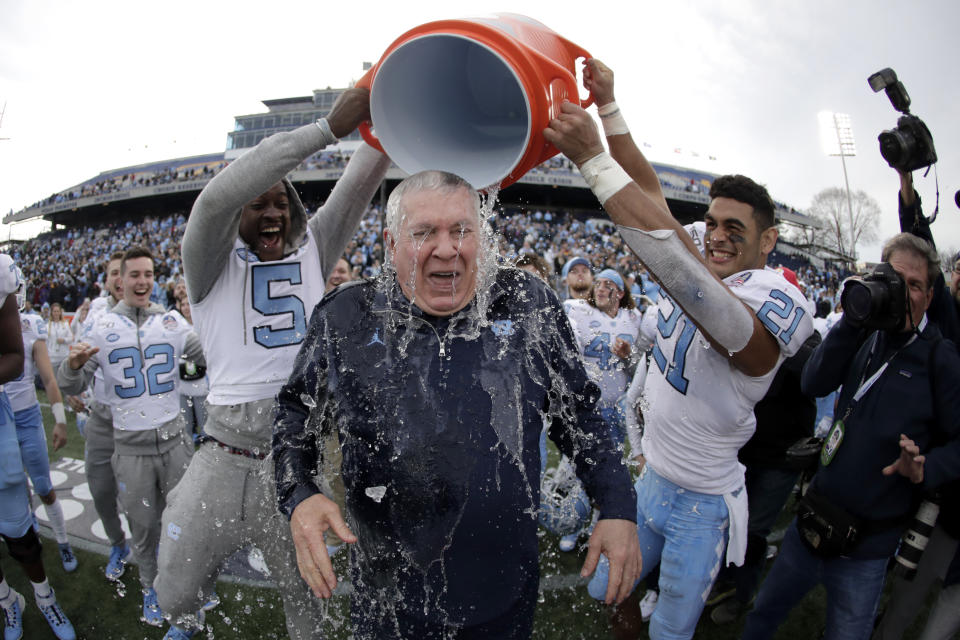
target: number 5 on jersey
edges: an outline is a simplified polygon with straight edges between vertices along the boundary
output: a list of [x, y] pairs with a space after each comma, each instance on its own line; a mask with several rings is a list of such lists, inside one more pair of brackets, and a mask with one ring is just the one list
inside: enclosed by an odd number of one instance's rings
[[298, 344], [302, 342], [306, 333], [305, 307], [301, 299], [295, 295], [273, 296], [271, 289], [272, 283], [287, 283], [298, 286], [302, 283], [300, 263], [283, 263], [281, 264], [261, 264], [252, 266], [252, 307], [264, 316], [290, 315], [291, 327], [275, 329], [269, 326], [258, 326], [253, 329], [255, 342], [266, 348], [275, 348]]

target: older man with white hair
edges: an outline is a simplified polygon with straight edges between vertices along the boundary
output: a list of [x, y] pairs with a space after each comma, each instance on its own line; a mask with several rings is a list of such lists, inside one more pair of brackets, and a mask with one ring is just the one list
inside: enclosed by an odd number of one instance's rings
[[[602, 516], [591, 538], [583, 575], [591, 574], [602, 550], [615, 566], [606, 599], [617, 602], [628, 594], [641, 565], [635, 532], [635, 505], [628, 475], [595, 407], [600, 392], [584, 371], [570, 326], [554, 293], [537, 278], [515, 268], [499, 267], [477, 193], [461, 177], [433, 170], [409, 177], [391, 193], [384, 236], [391, 260], [379, 281], [344, 284], [318, 304], [290, 379], [281, 392], [273, 445], [280, 507], [289, 515], [301, 573], [317, 594], [328, 598], [336, 583], [321, 533], [330, 527], [352, 546], [354, 635], [359, 638], [527, 638], [531, 635], [539, 576], [537, 538], [539, 437], [545, 415], [550, 419], [550, 436], [572, 460]], [[335, 503], [322, 494], [313, 479], [325, 436], [335, 428], [342, 444], [348, 527]]]

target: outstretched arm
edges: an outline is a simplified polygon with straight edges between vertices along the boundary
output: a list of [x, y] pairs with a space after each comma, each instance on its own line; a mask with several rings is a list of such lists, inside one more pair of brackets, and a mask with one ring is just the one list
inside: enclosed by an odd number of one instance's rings
[[273, 134], [235, 160], [208, 183], [196, 200], [189, 218], [182, 245], [182, 258], [191, 302], [196, 303], [204, 299], [223, 270], [238, 233], [242, 207], [277, 183], [309, 156], [354, 130], [369, 114], [365, 107], [357, 107], [368, 102], [368, 90], [353, 88], [341, 94], [327, 118], [291, 131]]
[[584, 62], [583, 77], [584, 85], [594, 97], [598, 108], [606, 139], [611, 155], [637, 185], [657, 204], [664, 210], [669, 210], [656, 172], [637, 146], [629, 131], [620, 108], [616, 103], [614, 95], [614, 72], [598, 59], [589, 59]]
[[664, 288], [721, 354], [740, 370], [749, 376], [761, 376], [772, 370], [778, 362], [780, 350], [773, 336], [752, 313], [706, 265], [698, 249], [685, 231], [661, 203], [662, 193], [650, 193], [639, 186], [604, 152], [596, 126], [588, 114], [578, 106], [565, 101], [560, 117], [551, 121], [543, 135], [578, 166], [612, 220], [621, 226], [621, 235]]
[[[360, 221], [377, 188], [381, 183], [390, 165], [390, 158], [364, 143], [352, 155], [343, 174], [337, 182], [326, 201], [310, 219], [308, 224], [318, 244], [322, 274], [326, 277], [332, 269], [356, 231]], [[345, 92], [334, 105], [328, 118], [348, 130], [338, 136], [346, 135], [354, 130], [362, 120], [369, 120], [369, 95], [364, 89], [351, 92]]]
[[0, 307], [0, 385], [15, 379], [22, 374], [24, 365], [24, 358], [21, 319], [18, 312], [16, 296], [10, 293]]
[[88, 387], [99, 364], [94, 356], [100, 349], [85, 342], [71, 344], [69, 356], [61, 364], [56, 372], [57, 382], [62, 392], [71, 395], [79, 395]]
[[52, 432], [52, 442], [54, 450], [58, 450], [67, 443], [66, 422], [62, 396], [56, 381], [56, 377], [51, 363], [45, 340], [36, 340], [33, 346], [32, 353], [34, 364], [39, 374], [51, 406], [51, 410], [55, 419], [55, 425]]

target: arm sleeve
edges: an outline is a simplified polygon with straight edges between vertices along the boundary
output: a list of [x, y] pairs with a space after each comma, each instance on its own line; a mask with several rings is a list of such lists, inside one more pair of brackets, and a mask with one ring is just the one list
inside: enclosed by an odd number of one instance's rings
[[840, 319], [834, 326], [823, 341], [814, 349], [802, 370], [801, 387], [803, 394], [812, 397], [824, 397], [842, 385], [851, 361], [862, 344], [864, 332], [850, 324], [842, 315]]
[[56, 380], [62, 394], [69, 395], [79, 395], [88, 387], [99, 365], [97, 358], [94, 356], [89, 359], [80, 370], [75, 370], [70, 367], [68, 359], [64, 359], [61, 363], [56, 373]]
[[321, 431], [326, 431], [326, 421], [320, 421], [321, 429], [309, 428], [307, 423], [312, 411], [304, 402], [304, 398], [312, 399], [316, 406], [323, 406], [326, 394], [326, 364], [323, 314], [314, 312], [307, 336], [295, 362], [291, 376], [278, 395], [272, 443], [279, 508], [289, 519], [298, 504], [309, 497], [320, 492], [316, 480], [321, 460]]
[[596, 404], [600, 397], [599, 387], [589, 379], [574, 341], [573, 332], [556, 298], [551, 296], [546, 318], [554, 318], [553, 343], [551, 350], [551, 366], [554, 384], [561, 387], [555, 395], [562, 406], [551, 410], [552, 419], [548, 434], [562, 453], [572, 460], [588, 494], [599, 510], [601, 519], [624, 519], [636, 522], [636, 496], [621, 456], [597, 410]]
[[309, 124], [289, 132], [276, 133], [239, 157], [214, 177], [201, 192], [193, 206], [184, 235], [181, 254], [191, 303], [201, 302], [210, 291], [223, 269], [238, 233], [241, 210], [246, 203], [263, 193], [289, 173], [304, 159], [327, 145], [328, 140], [323, 131], [315, 124]]
[[354, 234], [361, 218], [391, 164], [389, 158], [364, 142], [352, 156], [343, 174], [334, 187], [326, 202], [309, 220], [308, 224], [318, 244], [322, 272], [326, 278]]

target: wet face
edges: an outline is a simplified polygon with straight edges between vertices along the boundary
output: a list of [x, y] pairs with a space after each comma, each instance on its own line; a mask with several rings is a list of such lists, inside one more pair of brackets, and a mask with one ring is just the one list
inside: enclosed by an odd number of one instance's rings
[[337, 262], [326, 283], [326, 291], [328, 292], [337, 286], [347, 281], [351, 280], [351, 269], [349, 264], [345, 259], [341, 258]]
[[571, 294], [579, 294], [574, 297], [586, 297], [593, 283], [593, 277], [592, 272], [588, 266], [581, 264], [576, 264], [570, 268], [566, 279], [566, 283]]
[[123, 299], [123, 278], [121, 273], [122, 267], [122, 263], [121, 258], [109, 261], [105, 284], [107, 291], [116, 301]]
[[398, 281], [404, 294], [423, 311], [435, 316], [449, 316], [466, 306], [475, 296], [477, 284], [480, 224], [473, 195], [466, 189], [451, 190], [425, 190], [406, 194], [401, 202], [401, 218], [397, 238], [393, 237], [389, 230], [384, 233], [386, 243], [393, 257]]
[[954, 263], [951, 276], [950, 290], [955, 300], [960, 304], [960, 260], [958, 260]]
[[150, 303], [150, 296], [154, 283], [153, 260], [147, 257], [139, 257], [126, 260], [123, 266], [123, 299], [126, 304], [132, 307], [146, 308]]
[[613, 281], [605, 278], [598, 278], [594, 285], [594, 298], [597, 308], [613, 317], [619, 312], [620, 302], [624, 294]]
[[894, 250], [889, 257], [889, 262], [896, 272], [903, 278], [906, 283], [910, 314], [905, 321], [903, 330], [908, 331], [919, 324], [933, 297], [933, 289], [929, 286], [926, 260], [921, 256], [910, 251]]
[[705, 256], [707, 264], [711, 271], [719, 277], [724, 278], [747, 269], [760, 269], [765, 267], [767, 256], [774, 248], [779, 233], [772, 227], [761, 232], [754, 217], [752, 206], [727, 197], [716, 197], [711, 203], [705, 218], [706, 225]]
[[288, 195], [283, 182], [278, 182], [267, 191], [245, 205], [242, 210], [239, 231], [240, 237], [254, 252], [261, 261], [270, 261], [282, 259], [284, 252], [286, 235], [291, 225]]

